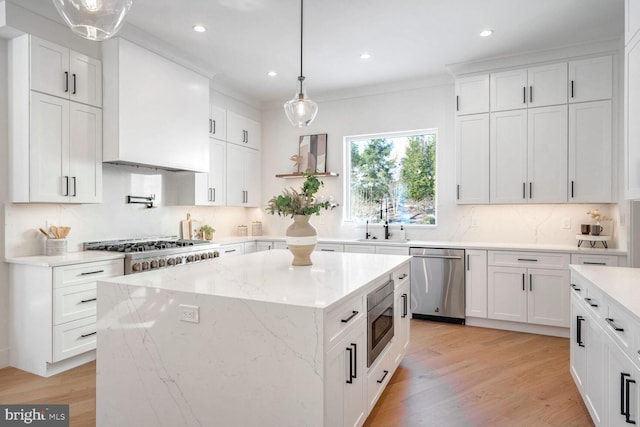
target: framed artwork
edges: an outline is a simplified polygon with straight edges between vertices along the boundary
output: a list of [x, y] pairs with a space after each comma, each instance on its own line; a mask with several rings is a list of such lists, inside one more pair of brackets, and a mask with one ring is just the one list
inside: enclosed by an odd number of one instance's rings
[[314, 135], [304, 135], [299, 137], [299, 155], [301, 159], [299, 168], [299, 172], [305, 172], [307, 168], [316, 173], [326, 173], [326, 167], [327, 139], [327, 134], [318, 134]]

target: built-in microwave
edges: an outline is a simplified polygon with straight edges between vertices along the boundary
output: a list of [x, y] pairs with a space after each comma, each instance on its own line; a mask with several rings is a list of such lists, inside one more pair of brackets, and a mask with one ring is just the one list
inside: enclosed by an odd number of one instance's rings
[[367, 367], [371, 366], [393, 337], [394, 333], [394, 324], [393, 320], [394, 308], [394, 282], [390, 280], [367, 295]]

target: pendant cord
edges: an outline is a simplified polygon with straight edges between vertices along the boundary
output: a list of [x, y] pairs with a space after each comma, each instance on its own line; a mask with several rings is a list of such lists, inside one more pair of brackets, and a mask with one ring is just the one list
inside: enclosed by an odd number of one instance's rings
[[300, 22], [301, 20], [300, 29], [300, 41], [301, 39], [300, 48], [300, 76], [303, 76], [303, 4], [304, 0], [301, 0], [301, 17]]

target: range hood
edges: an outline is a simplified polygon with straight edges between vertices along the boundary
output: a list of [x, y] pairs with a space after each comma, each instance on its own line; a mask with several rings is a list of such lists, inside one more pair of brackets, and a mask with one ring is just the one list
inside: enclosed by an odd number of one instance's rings
[[137, 165], [175, 171], [209, 172], [208, 114], [209, 110], [209, 79], [203, 76], [120, 37], [103, 42], [103, 162]]

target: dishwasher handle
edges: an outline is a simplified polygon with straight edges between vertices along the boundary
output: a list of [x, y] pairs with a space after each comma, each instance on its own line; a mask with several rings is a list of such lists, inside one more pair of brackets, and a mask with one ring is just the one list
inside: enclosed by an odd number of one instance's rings
[[413, 257], [420, 258], [426, 258], [445, 259], [455, 259], [462, 260], [463, 258], [462, 256], [458, 256], [440, 255], [412, 255]]

